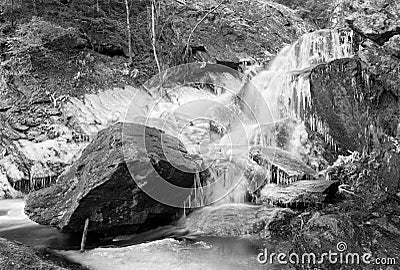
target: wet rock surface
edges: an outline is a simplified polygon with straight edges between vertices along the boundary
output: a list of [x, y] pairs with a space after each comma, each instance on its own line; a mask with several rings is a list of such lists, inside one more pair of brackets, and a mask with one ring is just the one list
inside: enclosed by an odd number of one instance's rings
[[[159, 194], [173, 198], [176, 203], [183, 203], [189, 194], [193, 185], [194, 172], [197, 168], [196, 160], [188, 156], [182, 144], [176, 139], [156, 129], [134, 124], [126, 124], [124, 136], [128, 136], [122, 141], [122, 123], [101, 131], [97, 137], [83, 152], [79, 160], [61, 176], [54, 186], [29, 195], [26, 204], [25, 211], [31, 219], [41, 224], [55, 226], [65, 231], [81, 231], [86, 218], [90, 218], [89, 231], [112, 234], [120, 232], [134, 232], [169, 223], [175, 219], [180, 209], [165, 205], [152, 198], [140, 189], [162, 188]], [[166, 194], [168, 189], [161, 179], [176, 186], [187, 188], [182, 194]], [[127, 146], [129, 159], [125, 160], [122, 149]]]
[[321, 119], [328, 125], [330, 134], [338, 145], [338, 147], [347, 150], [359, 150], [365, 142], [365, 140], [360, 133], [363, 132], [368, 122], [368, 116], [367, 112], [369, 92], [368, 82], [362, 76], [364, 71], [361, 63], [356, 60], [350, 59], [340, 59], [333, 62], [315, 67], [311, 72], [310, 77], [310, 89], [312, 97], [313, 109]]
[[[342, 242], [347, 246], [343, 253], [357, 253], [361, 256], [366, 253], [370, 253], [372, 262], [378, 258], [386, 259], [388, 269], [397, 269], [400, 248], [399, 237], [399, 207], [400, 198], [398, 193], [400, 180], [398, 174], [397, 167], [399, 151], [397, 147], [391, 143], [387, 143], [366, 157], [356, 153], [347, 157], [342, 157], [329, 169], [332, 179], [339, 179], [350, 187], [350, 192], [342, 192], [342, 202], [304, 212], [292, 220], [292, 237], [289, 245], [282, 248], [284, 250], [301, 254], [313, 252], [319, 257], [324, 252], [338, 252], [338, 244]], [[374, 269], [374, 264], [369, 265], [364, 263], [356, 264], [350, 264], [342, 263], [339, 269]], [[337, 269], [335, 266], [326, 261], [318, 266], [326, 269]], [[309, 265], [299, 265], [297, 269], [306, 269]], [[317, 267], [316, 262], [310, 266]]]
[[364, 146], [370, 143], [371, 132], [376, 133], [378, 129], [384, 135], [396, 137], [399, 120], [400, 109], [399, 97], [397, 88], [399, 75], [398, 68], [400, 61], [381, 58], [374, 52], [366, 50], [358, 52], [361, 58], [345, 59], [336, 60], [330, 63], [318, 66], [311, 71], [310, 80], [314, 109], [323, 121], [327, 124], [340, 152], [344, 150], [361, 151]]
[[[392, 213], [372, 212], [373, 213], [364, 212], [360, 209], [356, 210], [354, 206], [348, 205], [347, 212], [343, 212], [347, 205], [341, 205], [342, 206], [325, 209], [321, 212], [316, 212], [309, 217], [303, 228], [293, 239], [293, 244], [292, 251], [298, 254], [311, 253], [316, 254], [316, 259], [321, 258], [321, 254], [325, 252], [341, 253], [345, 255], [350, 254], [359, 254], [359, 257], [354, 257], [354, 264], [351, 257], [348, 262], [344, 256], [343, 263], [335, 265], [331, 264], [327, 259], [322, 263], [315, 263], [311, 262], [308, 266], [304, 265], [300, 265], [295, 269], [305, 269], [310, 266], [317, 267], [323, 267], [323, 269], [337, 269], [340, 264], [340, 269], [374, 269], [375, 259], [384, 258], [387, 263], [384, 267], [387, 269], [397, 269], [396, 263], [399, 259], [400, 244], [398, 240], [400, 231], [398, 230], [399, 226], [398, 219], [394, 213], [396, 207], [393, 205], [388, 207]], [[362, 256], [367, 253], [372, 255], [369, 258], [371, 264], [367, 264], [362, 261]]]
[[275, 167], [276, 169], [275, 175], [271, 177], [270, 183], [287, 184], [300, 180], [315, 179], [317, 174], [314, 170], [304, 163], [302, 161], [298, 156], [290, 152], [282, 150], [278, 148], [268, 147], [253, 147], [249, 153], [250, 157], [258, 164], [265, 167]]
[[240, 205], [230, 204], [232, 205], [210, 206], [194, 212], [188, 216], [185, 222], [185, 228], [192, 232], [201, 233], [202, 235], [215, 236], [221, 236], [225, 237], [232, 236], [239, 236], [252, 235], [260, 237], [266, 237], [266, 235], [280, 231], [285, 231], [285, 225], [289, 224], [291, 219], [294, 215], [293, 210], [282, 208], [269, 208], [264, 206], [246, 205]]
[[88, 269], [78, 264], [68, 261], [60, 256], [45, 250], [34, 250], [17, 243], [13, 242], [0, 238], [0, 268], [9, 270], [20, 269], [32, 270], [36, 269], [47, 270], [83, 270]]

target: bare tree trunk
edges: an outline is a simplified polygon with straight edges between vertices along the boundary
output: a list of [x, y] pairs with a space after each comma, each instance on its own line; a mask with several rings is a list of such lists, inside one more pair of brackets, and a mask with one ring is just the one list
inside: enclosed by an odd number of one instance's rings
[[155, 23], [156, 25], [155, 14], [155, 0], [152, 0], [151, 8], [152, 26], [152, 44], [154, 56], [157, 66], [159, 72], [161, 72], [161, 67], [158, 59], [156, 47], [156, 29]]
[[33, 7], [34, 15], [37, 16], [37, 9], [36, 0], [33, 0]]
[[129, 60], [129, 64], [132, 64], [132, 45], [131, 36], [130, 19], [129, 1], [130, 0], [125, 0], [126, 12], [127, 27], [128, 35], [128, 40]]
[[11, 0], [11, 25], [13, 28], [14, 24], [14, 0]]

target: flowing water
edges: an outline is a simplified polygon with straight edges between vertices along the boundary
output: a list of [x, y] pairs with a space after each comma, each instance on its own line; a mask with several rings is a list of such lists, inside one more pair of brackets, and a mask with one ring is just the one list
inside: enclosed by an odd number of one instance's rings
[[[238, 92], [200, 93], [185, 89], [173, 96], [154, 105], [150, 119], [139, 120], [156, 126], [160, 124], [169, 132], [175, 135], [174, 130], [179, 129], [178, 136], [191, 153], [201, 153], [205, 159], [210, 159], [210, 185], [204, 188], [200, 184], [199, 175], [195, 179], [195, 190], [183, 207], [203, 206], [216, 201], [221, 205], [228, 203], [244, 203], [247, 190], [257, 190], [254, 183], [265, 184], [273, 180], [279, 184], [288, 182], [285, 175], [277, 169], [291, 170], [283, 167], [292, 162], [301, 148], [299, 136], [304, 130], [304, 123], [308, 123], [312, 129], [324, 135], [326, 141], [334, 144], [325, 125], [314, 115], [307, 113], [312, 105], [308, 72], [312, 66], [353, 55], [352, 31], [322, 30], [304, 35], [295, 43], [283, 49], [271, 64], [269, 69], [257, 75]], [[194, 237], [185, 237], [186, 232], [183, 228], [173, 227], [161, 228], [146, 234], [131, 236], [115, 241], [109, 239], [99, 242], [89, 236], [88, 247], [108, 246], [108, 248], [96, 248], [83, 253], [76, 251], [80, 242], [80, 236], [60, 233], [56, 229], [35, 224], [23, 214], [23, 200], [6, 201], [0, 201], [0, 236], [34, 247], [44, 246], [62, 250], [62, 254], [94, 269], [264, 269], [269, 268], [258, 264], [256, 257], [264, 244], [248, 238]], [[295, 119], [298, 126], [290, 139], [295, 147], [289, 152], [280, 150], [278, 155], [272, 150], [269, 165], [265, 168], [248, 159], [248, 153], [252, 145], [276, 147], [278, 143], [274, 130], [276, 123], [284, 122], [288, 119]], [[165, 237], [180, 237], [188, 240], [180, 241]], [[211, 126], [218, 131], [211, 134]], [[138, 119], [126, 119], [134, 122]]]
[[[327, 143], [334, 147], [335, 143], [327, 127], [311, 110], [312, 105], [309, 76], [311, 67], [337, 59], [350, 57], [354, 55], [353, 40], [353, 32], [349, 30], [321, 30], [303, 35], [297, 42], [284, 48], [272, 62], [267, 70], [262, 72], [246, 83], [239, 93], [232, 95], [232, 99], [238, 96], [240, 101], [235, 104], [239, 109], [237, 114], [233, 113], [228, 133], [215, 143], [213, 149], [218, 149], [228, 157], [228, 162], [224, 157], [214, 158], [216, 162], [211, 167], [213, 173], [210, 187], [203, 188], [202, 192], [197, 192], [195, 198], [189, 198], [188, 206], [192, 206], [199, 202], [214, 202], [218, 199], [218, 203], [244, 203], [246, 191], [250, 188], [248, 179], [244, 176], [249, 167], [253, 166], [248, 158], [248, 151], [255, 145], [266, 147], [280, 147], [275, 128], [282, 123], [286, 125], [294, 125], [293, 132], [287, 140], [286, 146], [291, 148], [291, 153], [287, 153], [287, 159], [298, 156], [302, 150], [301, 137], [304, 132], [306, 122], [312, 130], [322, 135]], [[228, 98], [224, 96], [224, 102], [219, 102], [219, 107], [226, 107]], [[280, 159], [275, 153], [271, 153], [273, 159]], [[199, 199], [199, 195], [205, 197]], [[269, 178], [265, 174], [265, 179]]]
[[24, 204], [23, 200], [0, 200], [0, 237], [15, 240], [33, 247], [45, 247], [43, 246], [58, 248], [72, 248], [75, 246], [79, 246], [79, 239], [74, 240], [71, 235], [63, 234], [59, 233], [57, 229], [51, 227], [39, 225], [29, 220], [23, 211]]
[[[105, 270], [113, 269], [118, 270], [133, 269], [148, 270], [211, 269], [264, 269], [257, 262], [256, 257], [262, 248], [262, 243], [251, 239], [239, 238], [198, 237], [194, 240], [179, 241], [171, 238], [162, 239], [170, 234], [176, 236], [178, 228], [171, 226], [157, 229], [128, 239], [124, 238], [100, 242], [88, 237], [88, 248], [94, 248], [83, 253], [78, 251], [80, 243], [80, 235], [73, 235], [58, 232], [55, 228], [39, 225], [29, 220], [23, 212], [24, 200], [3, 200], [0, 204], [0, 237], [16, 241], [35, 248], [50, 247], [72, 260], [94, 269]], [[114, 246], [106, 248], [95, 248], [99, 246]], [[160, 240], [153, 240], [159, 236]]]

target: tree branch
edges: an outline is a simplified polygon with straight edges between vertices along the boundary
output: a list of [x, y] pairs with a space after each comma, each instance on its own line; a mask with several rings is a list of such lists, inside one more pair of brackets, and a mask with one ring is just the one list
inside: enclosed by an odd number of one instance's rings
[[204, 15], [199, 22], [195, 25], [190, 34], [187, 40], [186, 45], [185, 53], [184, 58], [186, 58], [187, 54], [189, 51], [190, 41], [194, 32], [196, 29], [206, 18], [207, 17], [221, 6], [224, 2], [224, 0], [222, 0], [218, 5]]
[[152, 28], [152, 44], [154, 56], [157, 66], [159, 73], [161, 72], [161, 67], [158, 59], [156, 47], [156, 39], [155, 22], [155, 0], [152, 0], [151, 6]]

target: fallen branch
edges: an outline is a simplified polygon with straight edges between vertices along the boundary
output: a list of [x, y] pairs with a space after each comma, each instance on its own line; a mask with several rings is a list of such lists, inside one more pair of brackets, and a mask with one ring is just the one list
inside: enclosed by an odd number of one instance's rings
[[85, 251], [85, 249], [87, 237], [89, 223], [89, 219], [88, 217], [85, 221], [84, 229], [81, 242], [81, 246], [80, 251], [83, 252]]
[[341, 193], [347, 193], [351, 195], [355, 196], [359, 198], [363, 198], [362, 197], [358, 195], [353, 192], [346, 189], [346, 187], [350, 187], [349, 185], [345, 184], [341, 184], [338, 188], [338, 192]]
[[190, 41], [194, 32], [199, 25], [212, 13], [220, 7], [224, 2], [224, 0], [221, 2], [215, 7], [202, 17], [200, 21], [195, 25], [190, 34], [187, 40], [186, 45], [185, 53], [184, 58], [186, 58], [187, 54], [189, 51]]

